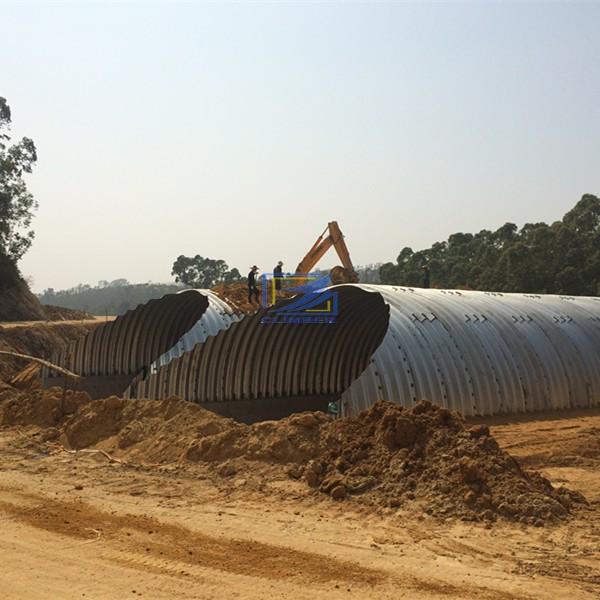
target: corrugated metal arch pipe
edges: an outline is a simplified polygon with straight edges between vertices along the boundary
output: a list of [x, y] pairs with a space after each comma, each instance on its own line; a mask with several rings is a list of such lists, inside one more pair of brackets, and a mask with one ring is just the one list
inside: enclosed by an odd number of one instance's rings
[[305, 397], [338, 398], [368, 365], [372, 354], [381, 343], [388, 328], [389, 309], [380, 295], [353, 286], [338, 289], [339, 314], [335, 323], [261, 323], [269, 309], [263, 309], [199, 344], [190, 351], [164, 365], [128, 392], [131, 397], [157, 399], [175, 395], [197, 403], [212, 403], [270, 398], [279, 399]]
[[[153, 363], [171, 355], [178, 355], [198, 340], [202, 340], [239, 319], [229, 306], [208, 290], [185, 290], [176, 294], [169, 294], [128, 311], [113, 321], [102, 324], [84, 336], [70, 343], [68, 347], [52, 357], [51, 362], [67, 368], [82, 376], [81, 387], [95, 397], [111, 394], [122, 394], [136, 375], [144, 377]], [[62, 385], [64, 380], [45, 368], [42, 375], [45, 386]]]
[[470, 416], [600, 406], [600, 299], [596, 298], [426, 289], [358, 284], [332, 287], [340, 296], [340, 316], [337, 325], [260, 325], [264, 310], [236, 324], [159, 369], [138, 386], [136, 397], [161, 398], [174, 394], [195, 402], [214, 404], [240, 400], [277, 399], [318, 396], [341, 397], [342, 414], [354, 415], [381, 399], [409, 406], [423, 398]]
[[361, 289], [379, 292], [390, 309], [390, 322], [384, 340], [371, 357], [370, 364], [342, 395], [342, 414], [355, 415], [378, 400], [389, 400], [409, 406], [419, 399], [425, 398], [466, 415], [486, 415], [600, 406], [600, 299], [596, 298], [409, 288], [394, 286], [361, 285]]
[[[261, 324], [264, 309], [241, 320], [228, 305], [208, 291], [188, 291], [150, 302], [100, 327], [74, 343], [52, 361], [83, 375], [94, 397], [123, 392], [136, 376], [135, 384], [126, 394], [132, 397], [162, 398], [173, 394], [202, 404], [268, 399], [291, 404], [294, 397], [340, 398], [343, 414], [356, 414], [382, 398], [409, 406], [422, 397], [467, 415], [511, 413], [600, 406], [600, 298], [440, 290], [358, 284], [332, 287], [339, 294], [340, 310], [337, 324]], [[61, 380], [45, 372], [45, 385], [61, 384]]]

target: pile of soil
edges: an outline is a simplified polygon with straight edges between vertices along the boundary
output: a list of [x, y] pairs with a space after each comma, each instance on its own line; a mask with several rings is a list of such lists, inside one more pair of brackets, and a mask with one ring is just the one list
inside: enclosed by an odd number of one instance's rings
[[499, 516], [525, 523], [540, 525], [566, 516], [574, 503], [585, 503], [584, 497], [562, 487], [555, 488], [537, 472], [525, 472], [513, 457], [501, 449], [485, 425], [468, 427], [459, 415], [427, 402], [419, 402], [410, 411], [392, 403], [380, 402], [357, 417], [334, 421], [327, 426], [322, 437], [320, 455], [302, 469], [290, 472], [294, 476], [304, 478], [308, 484], [335, 498], [343, 498], [350, 494], [357, 494], [376, 505], [397, 508], [413, 500], [423, 505], [425, 511], [437, 517], [455, 516], [467, 520], [494, 521]]
[[[96, 323], [74, 324], [41, 324], [19, 327], [0, 327], [0, 350], [5, 350], [42, 358], [50, 359], [54, 352], [66, 346], [69, 342], [86, 334], [97, 325]], [[0, 359], [0, 380], [8, 381], [27, 365], [26, 360], [3, 356]]]
[[69, 308], [50, 305], [42, 305], [47, 319], [51, 321], [63, 321], [86, 320], [92, 320], [96, 318], [94, 315], [85, 311], [76, 309]]
[[63, 392], [57, 388], [25, 394], [13, 391], [0, 393], [0, 425], [31, 424], [52, 428], [43, 437], [57, 440], [67, 447], [75, 449], [94, 447], [131, 461], [147, 463], [183, 462], [202, 463], [224, 478], [242, 472], [266, 479], [287, 476], [305, 482], [314, 495], [326, 494], [335, 500], [358, 501], [364, 505], [394, 509], [416, 505], [437, 518], [457, 517], [466, 520], [493, 522], [499, 517], [540, 526], [566, 517], [574, 505], [586, 503], [581, 495], [561, 487], [555, 488], [537, 472], [525, 472], [511, 455], [501, 450], [485, 425], [468, 427], [460, 416], [426, 402], [418, 403], [410, 410], [391, 403], [378, 403], [357, 417], [334, 420], [322, 413], [300, 413], [282, 420], [243, 425], [176, 398], [158, 401], [121, 399], [116, 397], [92, 401], [82, 392]]
[[211, 289], [216, 295], [238, 311], [242, 313], [250, 314], [256, 311], [259, 307], [259, 305], [248, 302], [248, 289], [246, 283], [237, 283], [225, 284], [221, 283]]
[[46, 439], [51, 439], [59, 435], [58, 427], [83, 406], [91, 401], [89, 397], [85, 392], [68, 390], [57, 388], [30, 390], [26, 392], [20, 391], [11, 386], [0, 381], [0, 425], [4, 426], [23, 425], [34, 425], [41, 428], [54, 430], [47, 432]]
[[425, 511], [437, 517], [459, 517], [465, 520], [495, 521], [498, 516], [538, 526], [566, 516], [574, 503], [586, 503], [583, 497], [562, 487], [556, 488], [538, 473], [524, 471], [514, 458], [500, 448], [485, 425], [468, 427], [460, 416], [428, 402], [419, 402], [411, 411], [393, 403], [380, 402], [355, 418], [332, 420], [321, 413], [302, 413], [277, 422], [266, 422], [247, 427], [238, 427], [198, 441], [190, 447], [186, 455], [189, 460], [219, 461], [238, 457], [287, 464], [289, 477], [303, 480], [311, 487], [339, 501], [354, 496], [369, 504], [381, 507], [398, 508], [410, 502], [420, 503]]
[[106, 399], [90, 401], [65, 422], [62, 428], [61, 441], [67, 446], [74, 449], [86, 448], [91, 446], [109, 451], [116, 456], [140, 463], [167, 463], [181, 461], [187, 450], [196, 440], [209, 438], [229, 430], [235, 430], [236, 424], [233, 420], [222, 417], [203, 409], [198, 405], [173, 398], [155, 401], [143, 400], [127, 400], [114, 396]]
[[[235, 309], [240, 312], [248, 314], [254, 313], [260, 306], [262, 299], [262, 295], [259, 295], [259, 304], [248, 302], [248, 289], [246, 283], [234, 283], [230, 284], [219, 284], [210, 290]], [[295, 295], [282, 289], [279, 294], [278, 298], [289, 298]], [[259, 283], [259, 293], [263, 294]]]
[[93, 401], [86, 392], [56, 387], [23, 391], [0, 381], [0, 426], [35, 426], [45, 430], [43, 439], [59, 442], [69, 449], [80, 449], [93, 447], [109, 451], [117, 457], [140, 463], [167, 463], [181, 461], [190, 446], [199, 439], [214, 436], [224, 431], [234, 429], [238, 426], [233, 420], [221, 417], [194, 404], [175, 398], [156, 401], [144, 400], [125, 400], [115, 396]]

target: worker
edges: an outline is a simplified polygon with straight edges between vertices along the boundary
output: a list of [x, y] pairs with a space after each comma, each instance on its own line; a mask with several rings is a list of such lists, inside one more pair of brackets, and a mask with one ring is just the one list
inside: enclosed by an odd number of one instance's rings
[[284, 263], [280, 260], [277, 265], [273, 270], [273, 274], [274, 284], [276, 292], [280, 292], [282, 285], [282, 280], [283, 276], [282, 267]]
[[259, 302], [259, 291], [256, 284], [256, 280], [258, 271], [258, 267], [254, 264], [248, 274], [248, 302], [252, 303], [253, 296], [258, 304]]
[[423, 272], [423, 283], [422, 287], [426, 289], [430, 287], [430, 274], [428, 265], [425, 265], [421, 267]]

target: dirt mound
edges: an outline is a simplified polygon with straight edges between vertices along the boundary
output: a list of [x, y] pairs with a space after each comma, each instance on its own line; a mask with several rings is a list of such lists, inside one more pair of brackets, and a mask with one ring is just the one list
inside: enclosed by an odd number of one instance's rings
[[238, 458], [288, 464], [289, 477], [303, 480], [311, 487], [340, 500], [358, 495], [362, 502], [381, 507], [398, 508], [411, 501], [421, 503], [425, 511], [439, 518], [454, 516], [467, 520], [493, 521], [500, 515], [506, 518], [537, 525], [565, 516], [574, 502], [586, 502], [581, 496], [563, 488], [554, 489], [549, 481], [535, 472], [525, 473], [514, 459], [500, 448], [485, 426], [468, 427], [460, 416], [426, 402], [418, 403], [411, 411], [394, 404], [381, 402], [355, 418], [332, 420], [320, 413], [302, 413], [277, 422], [266, 422], [247, 427], [239, 426], [196, 442], [187, 451], [186, 458], [193, 461], [219, 461]]
[[203, 409], [197, 405], [174, 398], [157, 401], [151, 400], [125, 400], [114, 396], [106, 399], [95, 400], [84, 406], [64, 423], [61, 438], [65, 445], [74, 449], [79, 449], [94, 446], [114, 453], [118, 456], [145, 463], [178, 461], [191, 445], [200, 438], [217, 436], [223, 432], [239, 427], [233, 420], [224, 418]]
[[[79, 338], [98, 325], [96, 323], [74, 324], [40, 324], [12, 327], [0, 327], [0, 350], [6, 350], [48, 359], [52, 356], [53, 352], [67, 345], [69, 341]], [[2, 356], [0, 360], [0, 378], [7, 382], [28, 364], [25, 360]]]
[[217, 435], [197, 440], [187, 448], [185, 459], [192, 461], [224, 461], [239, 457], [253, 461], [261, 461], [281, 465], [301, 465], [319, 456], [322, 451], [322, 439], [324, 432], [332, 420], [322, 412], [296, 414], [279, 421], [268, 421], [247, 425], [235, 423]]
[[259, 305], [248, 302], [248, 289], [246, 283], [232, 283], [230, 284], [218, 284], [210, 290], [213, 292], [235, 309], [243, 313], [252, 313], [256, 311]]
[[486, 426], [467, 427], [460, 416], [427, 402], [418, 403], [411, 411], [394, 404], [381, 402], [355, 418], [334, 421], [327, 426], [322, 436], [320, 456], [300, 470], [290, 471], [293, 476], [304, 478], [309, 485], [340, 499], [350, 494], [360, 494], [368, 501], [381, 506], [399, 507], [412, 499], [422, 503], [425, 511], [437, 517], [457, 516], [466, 520], [495, 520], [498, 515], [523, 522], [539, 525], [566, 515], [574, 502], [584, 502], [584, 498], [563, 488], [554, 489], [549, 481], [535, 472], [526, 473], [509, 454], [501, 450]]
[[22, 392], [6, 384], [0, 382], [0, 425], [6, 426], [19, 425], [33, 425], [43, 428], [57, 428], [71, 415], [75, 414], [80, 407], [90, 402], [90, 397], [84, 392], [68, 390], [64, 391], [60, 388], [39, 389]]
[[47, 319], [53, 321], [87, 320], [95, 319], [95, 316], [85, 311], [76, 309], [69, 308], [50, 305], [42, 305]]
[[67, 448], [75, 450], [92, 447], [109, 451], [116, 456], [125, 458], [131, 462], [150, 463], [179, 461], [193, 443], [207, 437], [218, 436], [221, 432], [239, 427], [235, 422], [205, 410], [194, 404], [174, 398], [157, 401], [145, 400], [125, 400], [116, 396], [94, 401], [84, 392], [59, 388], [40, 389], [24, 392], [0, 381], [0, 426], [34, 426], [48, 430], [42, 437], [46, 440], [57, 440]]
[[82, 392], [63, 392], [58, 388], [21, 393], [8, 386], [0, 389], [0, 425], [29, 424], [52, 428], [46, 439], [58, 438], [66, 447], [77, 449], [94, 447], [133, 462], [148, 463], [183, 462], [203, 463], [223, 477], [244, 472], [255, 477], [287, 476], [303, 481], [317, 493], [329, 494], [335, 501], [354, 498], [364, 505], [394, 509], [410, 505], [420, 507], [437, 518], [458, 517], [465, 520], [495, 521], [499, 516], [529, 524], [542, 525], [567, 516], [573, 504], [586, 503], [582, 496], [563, 488], [557, 488], [536, 472], [525, 472], [511, 455], [500, 449], [485, 425], [468, 427], [460, 416], [426, 402], [418, 403], [410, 410], [391, 403], [378, 403], [357, 417], [334, 420], [322, 413], [300, 413], [282, 420], [243, 425], [176, 398], [158, 401], [126, 400], [116, 397], [92, 401]]
[[[231, 284], [219, 284], [212, 288], [212, 291], [234, 308], [241, 312], [249, 314], [254, 312], [261, 306], [248, 302], [248, 289], [246, 283], [233, 283]], [[283, 290], [279, 294], [279, 298], [289, 298], [295, 295]], [[259, 290], [262, 295], [262, 290], [259, 283]], [[259, 298], [262, 300], [262, 296]]]

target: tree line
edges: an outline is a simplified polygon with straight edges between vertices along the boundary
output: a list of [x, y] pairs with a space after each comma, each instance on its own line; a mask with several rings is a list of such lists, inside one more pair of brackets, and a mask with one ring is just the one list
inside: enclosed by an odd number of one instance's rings
[[101, 281], [95, 286], [83, 284], [64, 290], [56, 291], [50, 287], [38, 296], [41, 304], [58, 306], [85, 311], [95, 315], [120, 315], [131, 309], [152, 299], [161, 297], [170, 293], [176, 293], [186, 288], [179, 284], [169, 284], [151, 283], [131, 284], [125, 279], [118, 279], [111, 282]]
[[489, 291], [560, 294], [569, 295], [600, 295], [600, 198], [586, 193], [578, 203], [559, 220], [553, 223], [528, 223], [519, 229], [514, 223], [507, 223], [495, 231], [484, 229], [477, 233], [453, 233], [446, 241], [436, 242], [429, 248], [417, 251], [407, 246], [401, 250], [396, 261], [383, 264], [379, 270], [381, 283], [408, 286], [421, 286], [423, 279], [423, 267], [429, 267], [431, 286], [438, 288], [483, 290]]

